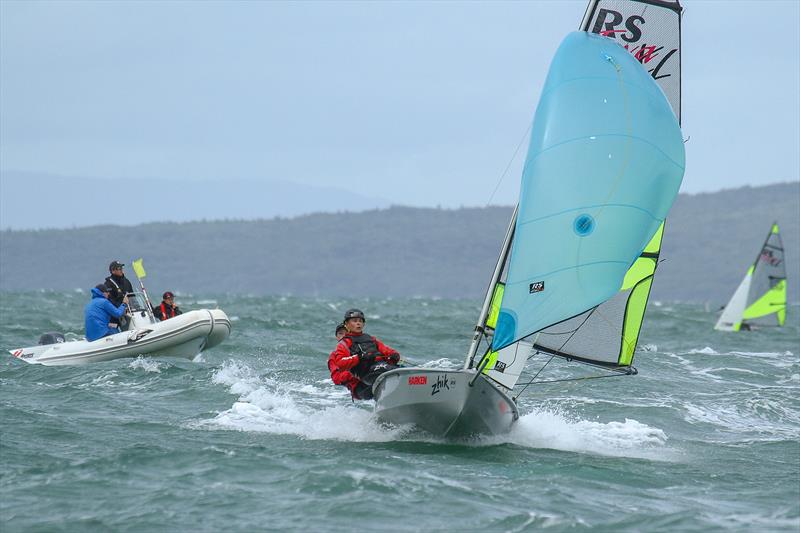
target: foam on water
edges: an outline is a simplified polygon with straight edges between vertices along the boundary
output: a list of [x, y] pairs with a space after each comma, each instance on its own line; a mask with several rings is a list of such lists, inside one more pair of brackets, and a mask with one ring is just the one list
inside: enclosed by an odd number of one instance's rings
[[508, 435], [480, 439], [484, 442], [494, 444], [506, 442], [522, 446], [601, 455], [665, 460], [667, 435], [661, 430], [628, 418], [623, 422], [614, 421], [605, 423], [574, 419], [552, 410], [540, 410], [522, 416]]
[[[286, 383], [259, 375], [254, 369], [238, 361], [228, 361], [212, 375], [212, 382], [228, 386], [231, 393], [239, 396], [230, 409], [199, 425], [209, 428], [296, 435], [308, 439], [328, 439], [358, 442], [383, 442], [395, 440], [438, 442], [442, 440], [407, 427], [395, 428], [380, 423], [372, 412], [372, 403], [349, 404], [349, 394], [345, 388], [335, 386], [329, 378], [312, 383]], [[629, 419], [604, 423], [579, 419], [551, 408], [547, 408], [523, 415], [509, 434], [470, 440], [464, 443], [473, 446], [491, 446], [502, 444], [613, 456], [668, 460], [670, 453], [666, 447], [667, 437], [663, 430]], [[448, 359], [429, 362], [426, 366], [460, 366]]]
[[[379, 423], [371, 409], [372, 403], [348, 404], [349, 394], [343, 387], [335, 387], [329, 379], [310, 384], [284, 384], [259, 375], [250, 367], [235, 361], [227, 361], [212, 377], [212, 382], [228, 386], [231, 393], [240, 396], [230, 408], [220, 413], [212, 419], [197, 423], [196, 427], [295, 435], [307, 439], [327, 439], [357, 442], [384, 442], [398, 440], [437, 442], [441, 440], [422, 434], [407, 427], [392, 427]], [[549, 410], [541, 410], [521, 417], [509, 434], [468, 440], [465, 444], [476, 446], [492, 446], [500, 444], [513, 444], [528, 447], [616, 456], [663, 459], [667, 437], [663, 431], [630, 419], [620, 422], [603, 423], [572, 419], [560, 413]]]
[[235, 361], [228, 361], [212, 376], [212, 382], [229, 386], [230, 393], [240, 396], [230, 409], [220, 413], [213, 419], [198, 423], [202, 427], [294, 435], [311, 440], [326, 439], [360, 442], [385, 442], [399, 439], [408, 432], [408, 428], [389, 428], [379, 423], [366, 404], [348, 404], [349, 394], [343, 387], [336, 387], [329, 379], [313, 384], [284, 383], [258, 376], [251, 367]]
[[454, 369], [459, 369], [463, 366], [463, 362], [454, 362], [452, 359], [442, 358], [422, 363], [424, 364], [418, 365], [424, 368], [431, 368]]
[[693, 349], [685, 353], [690, 354], [696, 354], [715, 355], [719, 355], [719, 353], [712, 348], [708, 346], [705, 347], [701, 349]]
[[695, 404], [687, 401], [683, 406], [686, 421], [693, 424], [709, 424], [724, 432], [739, 435], [751, 435], [753, 440], [780, 440], [800, 437], [800, 418], [797, 413], [786, 409], [778, 402], [763, 398], [755, 398], [742, 405], [732, 405], [726, 402], [709, 402], [705, 404]]
[[735, 355], [753, 357], [772, 358], [780, 356], [785, 356], [789, 357], [794, 356], [793, 352], [787, 351], [781, 353], [773, 352], [750, 352], [736, 351], [732, 351], [728, 354]]
[[135, 370], [140, 368], [146, 372], [159, 373], [161, 372], [162, 364], [157, 361], [147, 357], [139, 356], [130, 363], [128, 367]]

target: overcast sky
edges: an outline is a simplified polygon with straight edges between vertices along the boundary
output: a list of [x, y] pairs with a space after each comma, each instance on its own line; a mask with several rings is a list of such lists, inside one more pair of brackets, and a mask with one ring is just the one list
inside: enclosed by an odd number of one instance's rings
[[[124, 180], [130, 186], [135, 178], [195, 180], [279, 179], [314, 185], [335, 186], [409, 205], [485, 205], [530, 123], [551, 58], [563, 37], [579, 26], [587, 1], [513, 2], [240, 2], [24, 2], [1, 0], [0, 5], [0, 171], [25, 171]], [[683, 128], [688, 144], [684, 193], [800, 179], [799, 1], [686, 1], [683, 22]], [[511, 204], [516, 200], [524, 148], [491, 203]]]

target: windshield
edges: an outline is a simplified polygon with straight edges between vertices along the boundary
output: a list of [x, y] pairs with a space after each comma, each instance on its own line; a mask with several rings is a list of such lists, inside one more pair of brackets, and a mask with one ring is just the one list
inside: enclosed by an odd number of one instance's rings
[[144, 295], [140, 292], [134, 292], [132, 293], [128, 293], [128, 307], [131, 312], [144, 311], [149, 311]]

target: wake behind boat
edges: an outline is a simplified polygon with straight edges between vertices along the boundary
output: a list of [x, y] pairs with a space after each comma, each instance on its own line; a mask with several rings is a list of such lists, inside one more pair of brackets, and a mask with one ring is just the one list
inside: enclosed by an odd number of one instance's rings
[[[512, 392], [527, 362], [539, 354], [546, 359], [542, 369], [555, 357], [599, 367], [615, 375], [635, 375], [632, 362], [659, 254], [665, 219], [680, 186], [684, 170], [684, 150], [680, 127], [680, 6], [678, 2], [641, 0], [618, 1], [591, 0], [580, 31], [567, 36], [555, 55], [536, 113], [524, 169], [519, 202], [514, 212], [484, 302], [463, 369], [399, 368], [380, 375], [372, 385], [379, 419], [396, 424], [412, 424], [442, 437], [506, 433], [520, 416]], [[641, 50], [617, 44], [614, 25], [629, 17], [641, 19], [645, 10], [654, 24], [639, 25]], [[663, 52], [657, 67], [647, 70], [642, 66]]]
[[160, 322], [155, 317], [143, 293], [129, 293], [130, 312], [129, 319], [131, 324], [128, 330], [91, 341], [83, 340], [65, 341], [63, 335], [44, 334], [38, 346], [9, 350], [12, 355], [28, 363], [48, 365], [75, 365], [142, 356], [166, 356], [193, 359], [202, 352], [223, 342], [230, 334], [231, 324], [226, 314], [220, 309], [205, 309], [190, 311]]

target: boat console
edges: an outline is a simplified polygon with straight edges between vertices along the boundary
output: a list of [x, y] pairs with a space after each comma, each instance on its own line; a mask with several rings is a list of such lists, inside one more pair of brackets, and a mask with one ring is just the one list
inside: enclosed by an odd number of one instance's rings
[[144, 294], [141, 292], [133, 292], [127, 294], [128, 300], [128, 314], [131, 319], [131, 325], [128, 329], [148, 328], [159, 321], [154, 316], [152, 310], [148, 304]]

